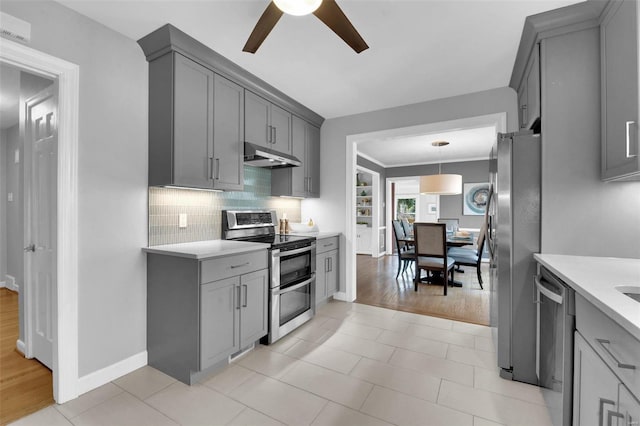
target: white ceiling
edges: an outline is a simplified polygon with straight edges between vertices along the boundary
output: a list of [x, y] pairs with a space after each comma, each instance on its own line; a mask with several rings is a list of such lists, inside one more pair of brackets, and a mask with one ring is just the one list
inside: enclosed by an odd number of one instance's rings
[[[379, 164], [384, 167], [395, 167], [434, 163], [443, 163], [455, 161], [470, 161], [487, 159], [492, 145], [495, 143], [497, 130], [495, 126], [482, 127], [426, 134], [415, 136], [373, 140], [358, 145], [358, 151], [360, 155]], [[451, 143], [447, 146], [437, 147], [431, 146], [434, 141], [446, 141]]]
[[507, 86], [509, 81], [525, 17], [577, 2], [568, 0], [337, 0], [340, 6], [371, 48], [358, 55], [314, 16], [297, 17], [284, 15], [255, 55], [242, 52], [242, 48], [258, 19], [268, 4], [267, 0], [59, 0], [63, 4], [133, 39], [137, 40], [165, 24], [170, 23], [269, 83], [326, 118], [331, 118]]

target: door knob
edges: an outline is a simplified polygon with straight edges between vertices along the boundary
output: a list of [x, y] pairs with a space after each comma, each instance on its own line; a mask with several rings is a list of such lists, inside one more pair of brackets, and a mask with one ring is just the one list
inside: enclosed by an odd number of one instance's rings
[[36, 249], [35, 244], [31, 244], [23, 249], [25, 250], [23, 251], [28, 252], [35, 252]]

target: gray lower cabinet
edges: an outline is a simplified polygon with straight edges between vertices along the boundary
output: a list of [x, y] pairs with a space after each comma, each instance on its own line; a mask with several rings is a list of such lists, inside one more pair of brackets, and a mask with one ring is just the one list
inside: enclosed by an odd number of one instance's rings
[[250, 345], [268, 333], [268, 313], [267, 309], [268, 285], [268, 269], [201, 285], [201, 295], [200, 304], [201, 308], [200, 347], [200, 367], [202, 371], [226, 359], [230, 355]]
[[299, 167], [272, 170], [272, 195], [277, 196], [289, 196], [307, 198], [316, 198], [320, 196], [320, 129], [294, 115], [292, 121], [292, 154], [304, 163]]
[[339, 248], [338, 237], [332, 237], [317, 240], [316, 245], [316, 304], [324, 302], [330, 296], [339, 291]]
[[231, 190], [243, 190], [244, 89], [236, 84], [194, 61], [176, 52], [170, 52], [149, 62], [149, 186], [171, 185], [197, 188]]
[[147, 253], [147, 348], [149, 365], [187, 384], [195, 383], [217, 368], [225, 365], [229, 356], [248, 347], [268, 333], [268, 293], [269, 279], [267, 250], [251, 252], [204, 260], [157, 254]]
[[292, 117], [291, 113], [263, 98], [247, 90], [245, 93], [245, 140], [255, 144], [268, 147], [277, 151], [290, 154], [292, 149], [291, 144], [291, 123]]
[[624, 426], [637, 425], [640, 417], [640, 341], [579, 294], [576, 294], [576, 327], [574, 349], [574, 383], [573, 426], [593, 426], [613, 425]]
[[601, 24], [601, 80], [602, 124], [602, 153], [601, 160], [603, 180], [640, 180], [640, 158], [639, 105], [640, 93], [639, 80], [640, 76], [638, 63], [639, 51], [638, 0], [618, 0], [609, 2]]

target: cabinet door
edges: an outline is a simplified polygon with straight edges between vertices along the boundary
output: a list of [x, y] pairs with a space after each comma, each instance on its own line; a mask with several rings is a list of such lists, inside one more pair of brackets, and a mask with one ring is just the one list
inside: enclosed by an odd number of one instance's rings
[[574, 360], [574, 401], [573, 424], [577, 426], [600, 426], [612, 423], [606, 423], [610, 413], [616, 413], [618, 408], [618, 380], [608, 367], [582, 337], [580, 333], [575, 331]]
[[285, 153], [291, 154], [292, 150], [291, 143], [291, 128], [292, 114], [274, 104], [270, 104], [270, 123], [272, 127], [273, 134], [271, 140], [273, 149]]
[[262, 98], [247, 90], [245, 92], [245, 140], [258, 145], [263, 146], [271, 147], [270, 110], [270, 102]]
[[518, 102], [519, 124], [519, 128], [526, 128], [527, 118], [527, 93], [525, 84], [521, 84], [521, 85], [518, 91]]
[[327, 279], [329, 260], [329, 251], [324, 253], [318, 254], [316, 256], [316, 285], [315, 294], [316, 304], [326, 299], [327, 295]]
[[632, 395], [627, 387], [620, 383], [619, 390], [618, 426], [636, 426], [640, 424], [640, 402]]
[[213, 183], [211, 176], [210, 158], [212, 154], [213, 144], [213, 72], [202, 66], [179, 54], [175, 54], [174, 61], [174, 101], [173, 166], [173, 185], [206, 188], [211, 188]]
[[240, 276], [241, 313], [240, 324], [240, 344], [242, 349], [267, 334], [268, 330], [268, 305], [267, 307], [269, 284], [269, 273], [268, 268]]
[[530, 59], [530, 64], [526, 76], [526, 102], [527, 106], [526, 111], [526, 115], [525, 128], [531, 128], [535, 122], [540, 116], [540, 77], [539, 54], [539, 47], [536, 45]]
[[307, 192], [309, 197], [320, 197], [320, 129], [310, 124], [307, 124], [306, 129], [306, 148], [305, 165], [307, 181]]
[[326, 296], [332, 295], [339, 290], [339, 282], [338, 278], [339, 274], [338, 265], [338, 253], [337, 249], [332, 251], [328, 252], [328, 269], [326, 277]]
[[303, 162], [302, 166], [290, 168], [291, 178], [291, 196], [306, 197], [307, 183], [307, 175], [306, 171], [307, 165], [306, 156], [306, 122], [298, 117], [294, 116], [292, 119], [292, 154]]
[[240, 348], [239, 338], [240, 300], [238, 296], [240, 281], [239, 276], [226, 279], [202, 285], [200, 301], [200, 370], [205, 369], [224, 359], [230, 354], [237, 352]]
[[214, 117], [213, 142], [213, 189], [230, 190], [235, 190], [239, 191], [243, 189], [244, 124], [244, 89], [240, 86], [221, 76], [214, 75], [214, 104], [213, 113]]
[[620, 2], [613, 2], [601, 25], [602, 97], [602, 130], [603, 134], [602, 161], [602, 179], [608, 179], [618, 177], [638, 171], [639, 162], [638, 151], [639, 144], [638, 129], [638, 83], [638, 4], [636, 0], [627, 0]]

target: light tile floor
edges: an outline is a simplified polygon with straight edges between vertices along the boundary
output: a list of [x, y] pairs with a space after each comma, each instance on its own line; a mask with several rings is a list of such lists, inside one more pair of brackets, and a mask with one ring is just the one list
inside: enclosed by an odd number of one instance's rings
[[258, 347], [217, 374], [194, 386], [187, 386], [150, 367], [144, 367], [65, 404], [51, 406], [18, 421], [14, 425], [255, 425], [428, 425], [465, 426], [513, 425], [542, 426], [551, 425], [539, 388], [499, 378], [489, 327], [475, 325], [363, 305], [333, 301], [321, 307], [315, 318], [274, 345]]

